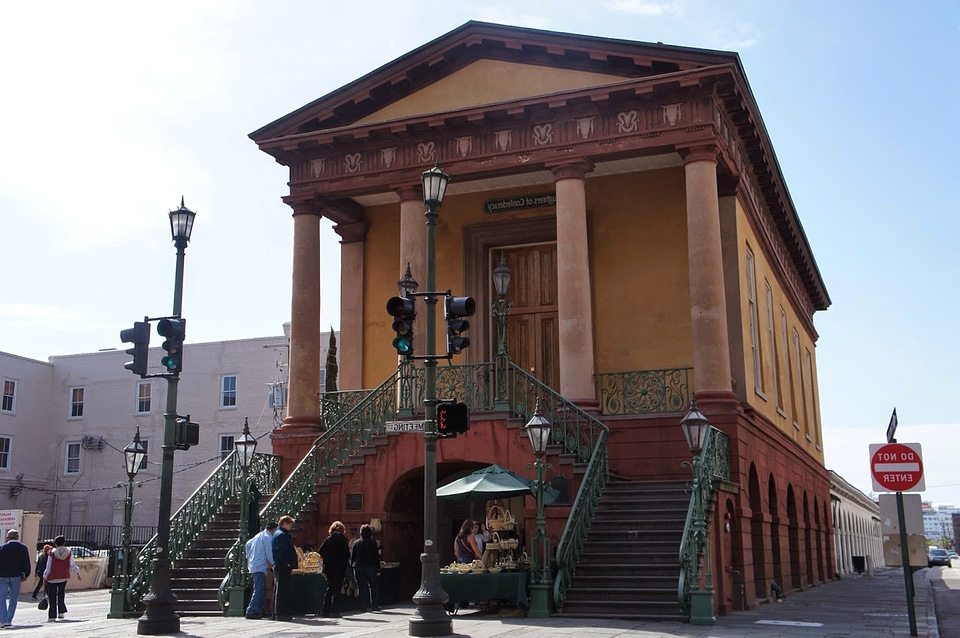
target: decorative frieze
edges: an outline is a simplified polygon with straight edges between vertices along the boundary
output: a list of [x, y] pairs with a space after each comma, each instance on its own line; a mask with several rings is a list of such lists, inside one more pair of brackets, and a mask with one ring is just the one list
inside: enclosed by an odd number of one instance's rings
[[577, 137], [584, 140], [588, 139], [594, 134], [594, 121], [596, 120], [596, 116], [588, 116], [590, 117], [575, 118]]
[[380, 151], [381, 166], [387, 169], [392, 168], [396, 160], [396, 155], [397, 147], [381, 148]]
[[466, 158], [473, 151], [473, 136], [463, 136], [461, 137], [455, 137], [454, 140], [456, 145], [457, 155], [462, 158]]
[[344, 155], [344, 164], [345, 172], [349, 174], [359, 173], [362, 163], [362, 156], [360, 152]]
[[428, 142], [422, 142], [417, 145], [417, 159], [418, 163], [423, 164], [435, 163], [437, 160], [437, 151], [435, 142], [432, 141]]
[[636, 110], [631, 110], [618, 113], [617, 116], [617, 124], [618, 132], [622, 134], [634, 133], [638, 131], [639, 127], [639, 118]]
[[512, 141], [512, 137], [513, 129], [508, 129], [506, 130], [496, 131], [493, 133], [496, 144], [497, 151], [506, 151], [510, 148]]
[[535, 146], [544, 146], [553, 143], [554, 139], [553, 124], [549, 123], [538, 125], [533, 126], [533, 141]]

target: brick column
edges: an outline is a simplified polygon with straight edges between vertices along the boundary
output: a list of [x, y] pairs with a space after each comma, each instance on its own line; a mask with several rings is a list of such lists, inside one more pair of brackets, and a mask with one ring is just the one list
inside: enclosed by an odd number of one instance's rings
[[[341, 238], [340, 332], [339, 353], [363, 353], [363, 343], [364, 289], [363, 282], [365, 239], [368, 228], [366, 221], [347, 224], [338, 224], [333, 228]], [[338, 390], [357, 390], [363, 388], [363, 358], [359, 356], [342, 356], [339, 361], [338, 380]]]
[[596, 404], [594, 377], [594, 345], [592, 315], [592, 300], [585, 197], [585, 175], [589, 167], [585, 162], [554, 167], [556, 193], [558, 308], [560, 392], [566, 398], [580, 404]]
[[732, 394], [729, 345], [724, 287], [717, 178], [717, 149], [713, 147], [687, 149], [683, 154], [685, 165], [690, 301], [694, 373], [694, 389], [698, 394], [702, 391], [721, 393], [727, 395]]
[[281, 478], [285, 479], [294, 469], [322, 429], [319, 406], [320, 358], [321, 349], [320, 306], [320, 207], [308, 204], [293, 204], [294, 232], [288, 395], [287, 415], [282, 426], [272, 434], [271, 439], [274, 454], [281, 457]]
[[425, 207], [420, 186], [407, 186], [396, 190], [400, 200], [400, 261], [397, 279], [401, 278], [409, 264], [413, 278], [418, 282], [421, 291], [425, 290], [426, 274], [426, 221], [424, 215]]

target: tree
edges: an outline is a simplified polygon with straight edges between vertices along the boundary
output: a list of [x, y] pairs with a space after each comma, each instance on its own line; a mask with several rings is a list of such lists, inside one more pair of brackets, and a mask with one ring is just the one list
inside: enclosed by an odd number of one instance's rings
[[325, 364], [326, 371], [325, 380], [325, 392], [330, 393], [337, 392], [337, 376], [338, 372], [336, 339], [334, 330], [331, 325], [327, 356]]

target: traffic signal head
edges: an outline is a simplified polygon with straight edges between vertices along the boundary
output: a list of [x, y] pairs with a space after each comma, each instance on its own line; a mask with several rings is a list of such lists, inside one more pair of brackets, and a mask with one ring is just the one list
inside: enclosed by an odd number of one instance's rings
[[449, 297], [445, 297], [445, 316], [447, 328], [447, 355], [457, 354], [470, 345], [469, 337], [462, 336], [462, 333], [468, 330], [470, 326], [469, 322], [465, 318], [473, 315], [476, 310], [475, 300], [471, 297]]
[[469, 410], [467, 404], [460, 402], [439, 402], [437, 405], [437, 432], [442, 437], [450, 437], [469, 431]]
[[124, 351], [133, 356], [133, 361], [127, 362], [124, 367], [141, 377], [145, 377], [147, 373], [147, 367], [150, 333], [149, 323], [145, 321], [143, 322], [135, 322], [133, 328], [125, 329], [120, 332], [121, 341], [125, 343], [132, 343], [133, 347]]
[[414, 352], [414, 323], [416, 316], [414, 299], [405, 297], [392, 297], [387, 303], [386, 310], [394, 319], [392, 327], [396, 334], [392, 344], [398, 355], [412, 357]]
[[167, 373], [178, 374], [182, 369], [182, 351], [185, 334], [185, 320], [180, 318], [168, 318], [158, 321], [157, 331], [159, 335], [166, 338], [161, 347], [167, 352], [160, 361]]

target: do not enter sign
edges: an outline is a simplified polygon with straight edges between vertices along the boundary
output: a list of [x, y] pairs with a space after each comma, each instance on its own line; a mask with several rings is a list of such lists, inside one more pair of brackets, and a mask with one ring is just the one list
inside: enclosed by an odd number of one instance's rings
[[870, 464], [874, 491], [899, 492], [921, 492], [925, 490], [921, 447], [919, 443], [891, 443], [889, 444], [871, 444], [869, 448], [871, 459]]

